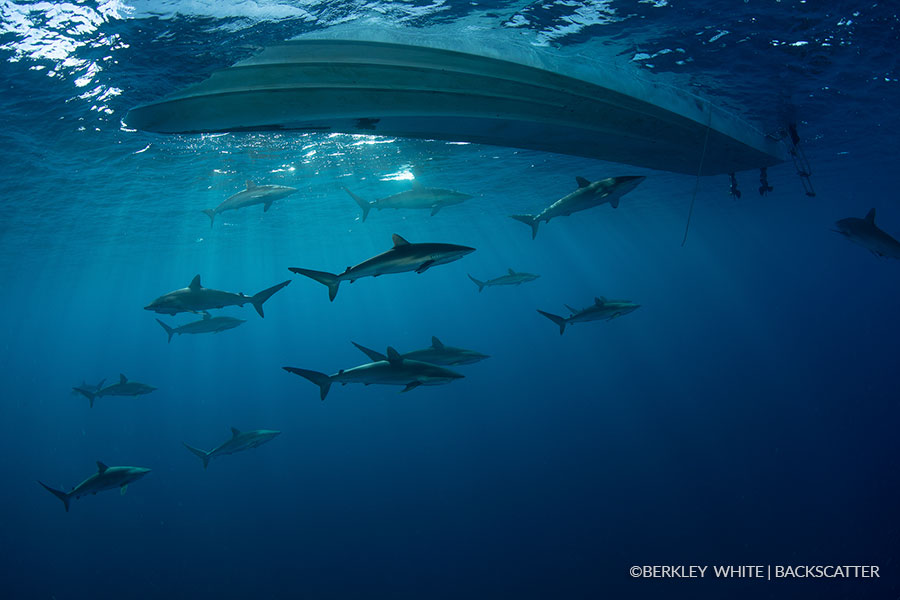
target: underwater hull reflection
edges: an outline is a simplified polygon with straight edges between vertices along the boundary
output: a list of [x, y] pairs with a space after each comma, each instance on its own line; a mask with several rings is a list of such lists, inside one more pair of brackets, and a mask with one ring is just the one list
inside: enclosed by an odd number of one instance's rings
[[209, 79], [160, 101], [131, 109], [125, 121], [132, 128], [163, 133], [188, 133], [267, 130], [298, 130], [366, 134], [468, 142], [562, 153], [687, 174], [697, 174], [702, 158], [704, 176], [770, 166], [784, 161], [784, 148], [740, 119], [688, 93], [646, 82], [619, 71], [601, 85], [548, 70], [509, 61], [435, 48], [386, 43], [337, 40], [302, 40], [269, 47], [254, 57], [212, 74]]

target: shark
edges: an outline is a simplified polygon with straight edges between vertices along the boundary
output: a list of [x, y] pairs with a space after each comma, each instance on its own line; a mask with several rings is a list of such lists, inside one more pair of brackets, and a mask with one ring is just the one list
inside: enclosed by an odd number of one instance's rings
[[618, 207], [620, 198], [637, 187], [647, 177], [641, 176], [621, 176], [607, 178], [592, 182], [582, 177], [576, 177], [577, 189], [544, 209], [536, 215], [511, 215], [511, 218], [526, 224], [532, 228], [532, 239], [536, 238], [540, 222], [544, 221], [548, 222], [553, 218], [557, 217], [568, 216], [574, 213], [608, 203], [614, 208]]
[[129, 381], [124, 374], [120, 374], [120, 378], [119, 382], [106, 387], [102, 387], [104, 380], [94, 389], [90, 386], [84, 386], [74, 387], [73, 391], [80, 393], [89, 399], [90, 407], [93, 407], [95, 399], [102, 396], [136, 396], [148, 394], [158, 389], [142, 382]]
[[864, 247], [877, 256], [897, 259], [900, 258], [900, 242], [876, 226], [875, 221], [876, 211], [873, 207], [863, 219], [852, 217], [842, 219], [836, 222], [836, 231], [851, 241]]
[[168, 335], [168, 342], [171, 342], [173, 335], [211, 333], [216, 333], [237, 327], [247, 321], [231, 317], [211, 317], [208, 312], [204, 312], [202, 319], [185, 324], [174, 328], [169, 326], [159, 319], [155, 320], [161, 325]]
[[69, 512], [71, 499], [77, 499], [88, 494], [95, 495], [101, 491], [119, 488], [121, 496], [125, 494], [129, 484], [140, 479], [149, 473], [151, 469], [139, 467], [123, 466], [108, 467], [104, 463], [97, 461], [98, 471], [79, 484], [69, 493], [52, 488], [42, 482], [38, 481], [39, 484], [63, 502], [66, 512]]
[[593, 305], [583, 309], [579, 310], [566, 305], [571, 313], [569, 317], [563, 317], [539, 310], [537, 312], [546, 317], [558, 325], [560, 329], [560, 336], [564, 333], [566, 326], [571, 324], [599, 320], [603, 319], [608, 320], [627, 314], [639, 308], [640, 305], [624, 300], [608, 300], [603, 297], [596, 297]]
[[522, 272], [516, 272], [510, 267], [507, 274], [485, 281], [480, 281], [469, 274], [468, 276], [478, 287], [480, 293], [485, 287], [505, 285], [518, 285], [535, 280], [540, 277], [540, 275]]
[[231, 438], [212, 450], [206, 451], [191, 446], [183, 442], [183, 445], [190, 451], [201, 459], [204, 469], [206, 469], [210, 460], [217, 457], [231, 454], [255, 448], [272, 440], [282, 432], [275, 430], [268, 430], [262, 429], [243, 432], [233, 427], [231, 429], [232, 434]]
[[264, 290], [252, 296], [207, 288], [202, 287], [200, 274], [193, 278], [188, 287], [175, 290], [157, 298], [143, 309], [163, 314], [174, 315], [181, 312], [192, 312], [197, 313], [212, 309], [221, 308], [234, 305], [243, 306], [247, 303], [251, 303], [260, 316], [264, 318], [263, 304], [274, 294], [289, 284], [290, 280], [285, 281]]
[[80, 394], [84, 395], [90, 399], [92, 395], [96, 396], [97, 392], [101, 389], [106, 380], [102, 379], [98, 384], [94, 385], [88, 384], [83, 381], [81, 385], [72, 387], [72, 394]]
[[278, 185], [258, 185], [248, 179], [245, 189], [229, 197], [215, 208], [201, 211], [209, 217], [213, 228], [216, 215], [231, 210], [235, 210], [259, 204], [263, 204], [263, 212], [267, 212], [274, 201], [282, 199], [298, 191], [297, 188]]
[[413, 271], [423, 273], [434, 266], [453, 262], [474, 251], [472, 247], [442, 243], [411, 243], [396, 233], [392, 235], [393, 248], [366, 260], [354, 266], [347, 267], [344, 272], [339, 274], [294, 267], [288, 268], [291, 272], [303, 275], [327, 286], [330, 300], [334, 300], [338, 292], [339, 285], [343, 281], [353, 282], [363, 277], [377, 277], [381, 275]]
[[424, 362], [402, 358], [393, 347], [388, 347], [385, 359], [361, 365], [329, 375], [315, 371], [286, 366], [282, 368], [288, 372], [303, 377], [319, 386], [321, 400], [325, 399], [333, 383], [347, 384], [351, 383], [394, 385], [401, 385], [405, 388], [400, 392], [407, 392], [423, 385], [436, 385], [445, 384], [465, 376], [440, 366]]
[[[475, 363], [491, 357], [488, 355], [466, 349], [448, 346], [442, 343], [438, 338], [433, 336], [431, 346], [426, 348], [405, 353], [399, 355], [402, 359], [418, 361], [436, 365], [449, 366], [462, 365]], [[352, 341], [354, 346], [364, 353], [374, 362], [388, 360], [385, 355]]]
[[436, 215], [442, 208], [461, 203], [471, 198], [471, 195], [451, 190], [423, 187], [419, 182], [414, 180], [412, 185], [412, 189], [369, 202], [354, 193], [345, 187], [341, 188], [355, 201], [362, 211], [361, 221], [365, 222], [371, 208], [381, 209], [431, 209], [431, 216]]

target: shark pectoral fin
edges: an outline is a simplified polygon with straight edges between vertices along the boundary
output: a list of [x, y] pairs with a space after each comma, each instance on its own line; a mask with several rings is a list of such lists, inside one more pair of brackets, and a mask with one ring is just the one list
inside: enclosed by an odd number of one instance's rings
[[610, 205], [614, 208], [618, 208], [619, 204], [619, 199], [620, 198], [617, 197], [613, 198], [609, 201]]
[[434, 216], [435, 215], [440, 211], [441, 207], [440, 205], [436, 205], [434, 206], [433, 206], [431, 211], [430, 216]]
[[264, 213], [267, 212], [272, 205], [272, 201], [267, 201], [269, 202], [264, 203], [263, 207], [263, 211]]
[[421, 385], [422, 385], [421, 382], [417, 381], [413, 381], [409, 383], [408, 383], [400, 393], [403, 393], [408, 392], [412, 390]]
[[435, 262], [434, 260], [428, 260], [419, 266], [415, 271], [415, 272], [420, 274], [426, 271], [432, 266], [436, 263]]
[[126, 494], [128, 486], [128, 484], [127, 484], [120, 486], [120, 495], [124, 496]]

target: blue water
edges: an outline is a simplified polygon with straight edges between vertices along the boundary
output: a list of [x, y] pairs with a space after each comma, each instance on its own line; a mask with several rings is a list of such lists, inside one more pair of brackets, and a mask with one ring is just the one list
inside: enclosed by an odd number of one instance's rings
[[[835, 220], [877, 209], [879, 226], [900, 237], [896, 194], [899, 19], [888, 3], [727, 2], [435, 3], [417, 2], [201, 3], [163, 2], [0, 3], [0, 190], [0, 279], [3, 283], [2, 340], [0, 588], [3, 598], [900, 598], [897, 437], [900, 264], [870, 254], [830, 231]], [[120, 122], [129, 108], [189, 85], [269, 44], [340, 23], [420, 34], [508, 40], [554, 55], [576, 54], [632, 66], [637, 74], [694, 90], [771, 132], [796, 118], [814, 171], [815, 198], [808, 198], [789, 163], [768, 169], [774, 193], [758, 197], [756, 172], [738, 174], [743, 197], [731, 199], [726, 176], [701, 179], [688, 243], [680, 246], [695, 179], [571, 157], [470, 145], [295, 134], [162, 137], [127, 130]], [[465, 379], [400, 395], [395, 387], [336, 386], [322, 403], [314, 385], [280, 370], [284, 364], [329, 372], [365, 362], [350, 342], [405, 351], [427, 346], [431, 337], [492, 355], [487, 361], [459, 368]], [[167, 337], [143, 306], [200, 273], [209, 287], [251, 294], [289, 278], [293, 282], [267, 302], [265, 320], [248, 307], [218, 311], [248, 322], [222, 334]], [[392, 232], [414, 241], [443, 241], [476, 247], [476, 253], [431, 271], [344, 283], [334, 304], [322, 285], [287, 272], [289, 265], [337, 272], [389, 247]], [[631, 565], [878, 565], [878, 579], [632, 579]], [[508, 214], [535, 211], [573, 190], [576, 174], [592, 180], [620, 174], [647, 174], [648, 179], [613, 211], [608, 205], [543, 225], [537, 240]], [[364, 224], [342, 184], [371, 200], [407, 189], [414, 168], [425, 185], [455, 189], [476, 196], [431, 218], [426, 212], [373, 212]], [[94, 472], [94, 461], [153, 469], [123, 496], [111, 491], [74, 501], [69, 514], [36, 480], [67, 490]], [[563, 335], [534, 309], [563, 312], [563, 304], [586, 306], [598, 295], [635, 300], [642, 308], [614, 321], [574, 325]], [[201, 212], [240, 190], [247, 179], [300, 188], [265, 214], [257, 207], [223, 214], [212, 229]], [[227, 439], [230, 427], [280, 429], [281, 436], [258, 449], [214, 460], [206, 472], [181, 442], [210, 449]], [[70, 389], [81, 382], [112, 381], [121, 373], [160, 389], [140, 398], [101, 397], [93, 409]], [[476, 292], [466, 273], [485, 280], [511, 268], [542, 275], [535, 283]]]

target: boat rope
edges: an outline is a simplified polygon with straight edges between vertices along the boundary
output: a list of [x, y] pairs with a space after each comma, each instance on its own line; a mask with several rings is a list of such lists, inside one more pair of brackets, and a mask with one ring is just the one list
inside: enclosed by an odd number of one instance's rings
[[712, 109], [710, 105], [706, 104], [709, 110], [706, 127], [705, 137], [698, 170], [695, 182], [695, 187], [693, 192], [683, 238], [681, 245], [683, 247], [685, 244], [687, 239], [692, 216], [695, 202], [700, 183], [700, 178], [705, 158], [708, 142], [710, 130]]
[[788, 132], [791, 144], [789, 150], [797, 173], [800, 177], [806, 196], [813, 197], [816, 195], [811, 182], [811, 167], [800, 145], [800, 139], [795, 122], [788, 125]]
[[732, 199], [736, 200], [741, 198], [741, 193], [738, 187], [738, 182], [735, 174], [736, 173], [732, 172], [729, 174], [730, 178], [730, 192]]
[[760, 187], [758, 188], [760, 196], [764, 196], [768, 193], [773, 191], [774, 189], [769, 183], [767, 177], [767, 168], [763, 166], [760, 170]]

